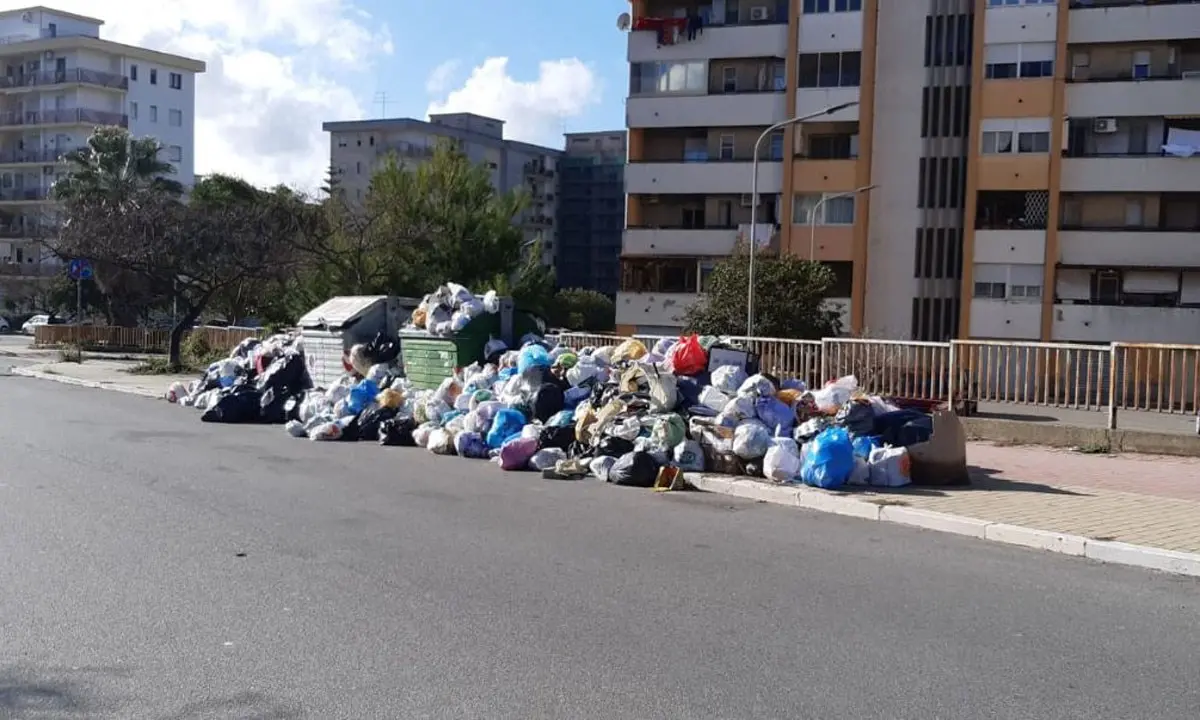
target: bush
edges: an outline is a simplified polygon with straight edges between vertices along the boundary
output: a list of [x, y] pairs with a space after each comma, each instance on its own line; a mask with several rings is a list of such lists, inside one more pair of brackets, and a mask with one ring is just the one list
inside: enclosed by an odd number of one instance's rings
[[74, 343], [60, 343], [58, 347], [58, 353], [60, 362], [82, 363], [83, 359], [83, 353], [84, 349], [81, 345]]

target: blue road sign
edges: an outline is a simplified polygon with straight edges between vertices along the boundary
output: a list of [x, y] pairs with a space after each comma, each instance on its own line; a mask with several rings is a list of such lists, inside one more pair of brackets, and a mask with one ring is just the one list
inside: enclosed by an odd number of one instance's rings
[[83, 259], [71, 259], [68, 264], [68, 271], [69, 277], [73, 280], [89, 280], [93, 275], [93, 269], [89, 260]]

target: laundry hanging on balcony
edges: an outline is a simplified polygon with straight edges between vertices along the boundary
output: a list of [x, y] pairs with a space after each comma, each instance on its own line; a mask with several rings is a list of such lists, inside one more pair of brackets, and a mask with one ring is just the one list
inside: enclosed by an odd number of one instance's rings
[[656, 17], [642, 17], [634, 20], [632, 31], [652, 31], [656, 33], [658, 46], [673, 45], [686, 35], [688, 28], [689, 18], [685, 17], [660, 18]]
[[1168, 131], [1167, 142], [1162, 147], [1163, 152], [1167, 155], [1178, 157], [1191, 157], [1200, 153], [1200, 131], [1189, 130], [1171, 127]]

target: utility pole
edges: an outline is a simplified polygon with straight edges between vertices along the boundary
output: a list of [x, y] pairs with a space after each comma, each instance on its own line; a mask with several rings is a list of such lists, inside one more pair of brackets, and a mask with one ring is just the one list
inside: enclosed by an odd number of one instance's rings
[[374, 103], [380, 107], [380, 118], [385, 118], [387, 114], [388, 101], [386, 92], [381, 91], [375, 93]]

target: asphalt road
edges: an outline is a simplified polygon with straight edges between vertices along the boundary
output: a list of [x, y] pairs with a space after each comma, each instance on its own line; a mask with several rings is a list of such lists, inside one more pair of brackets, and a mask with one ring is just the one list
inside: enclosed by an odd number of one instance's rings
[[0, 382], [0, 718], [240, 719], [569, 718], [682, 720], [712, 718], [1025, 720], [1196, 719], [1200, 704], [1200, 582], [943, 535], [690, 493], [665, 496], [588, 481], [560, 482], [500, 471], [489, 464], [365, 444], [321, 444], [287, 438], [280, 428], [206, 426], [191, 411], [127, 396], [7, 376]]

